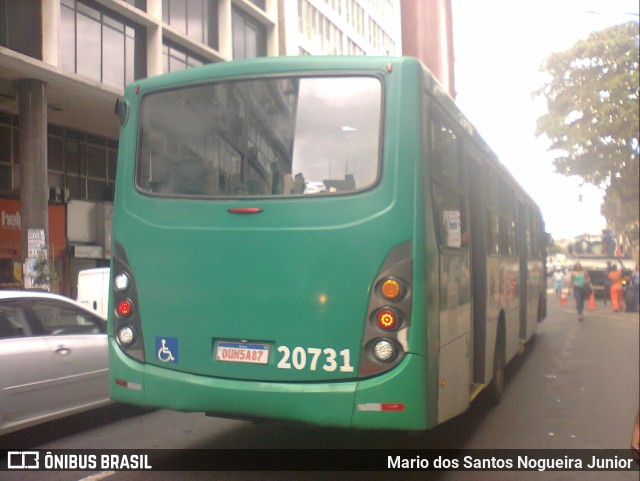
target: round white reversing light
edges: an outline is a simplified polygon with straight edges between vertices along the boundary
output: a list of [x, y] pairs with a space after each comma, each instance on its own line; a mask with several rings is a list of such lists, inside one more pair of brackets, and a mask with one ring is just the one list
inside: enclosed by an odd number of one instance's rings
[[395, 349], [392, 343], [387, 340], [383, 339], [376, 342], [373, 349], [373, 352], [376, 358], [377, 359], [382, 362], [387, 362], [394, 358], [395, 353]]

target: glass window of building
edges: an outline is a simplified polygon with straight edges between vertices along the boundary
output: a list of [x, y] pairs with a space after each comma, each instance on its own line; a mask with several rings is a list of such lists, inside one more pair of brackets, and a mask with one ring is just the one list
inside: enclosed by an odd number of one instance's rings
[[147, 0], [123, 0], [127, 3], [143, 11], [146, 11], [147, 4]]
[[350, 39], [347, 41], [348, 55], [365, 55], [365, 53], [363, 49]]
[[11, 122], [11, 116], [0, 112], [0, 194], [5, 195], [11, 194], [12, 190], [12, 175], [13, 163], [12, 142], [11, 140], [13, 136]]
[[299, 18], [298, 22], [300, 34], [309, 41], [316, 53], [339, 55], [343, 54], [343, 33], [333, 22], [307, 1], [299, 0]]
[[[48, 187], [59, 190], [69, 190], [70, 199], [100, 201], [113, 201], [118, 144], [116, 141], [49, 124], [47, 131], [47, 165]], [[0, 111], [0, 195], [5, 196], [15, 195], [19, 186], [18, 117]]]
[[359, 5], [356, 0], [347, 0], [347, 21], [353, 29], [357, 32], [362, 36], [364, 36], [364, 8]]
[[234, 59], [241, 59], [267, 56], [266, 47], [267, 39], [266, 28], [255, 20], [243, 12], [234, 8], [232, 17], [233, 39], [233, 55]]
[[61, 0], [60, 39], [59, 48], [61, 63], [63, 69], [115, 87], [122, 88], [133, 80], [144, 76], [144, 31], [129, 21], [94, 2], [74, 0]]
[[173, 72], [199, 66], [210, 62], [174, 44], [167, 40], [165, 40], [163, 44], [163, 73]]
[[254, 5], [258, 8], [264, 11], [266, 10], [266, 0], [248, 0], [249, 2], [250, 3]]
[[8, 19], [8, 15], [7, 10], [6, 0], [0, 0], [0, 46], [7, 47], [9, 46]]
[[69, 191], [72, 199], [96, 201], [113, 201], [114, 180], [109, 173], [115, 166], [108, 166], [108, 160], [113, 158], [113, 146], [105, 139], [73, 131], [67, 130], [65, 147], [66, 181], [66, 187]]
[[40, 2], [32, 1], [0, 0], [0, 46], [6, 47], [25, 55], [38, 59], [42, 59], [42, 44], [41, 40], [42, 32], [41, 26], [42, 22], [41, 13]]
[[162, 17], [164, 23], [170, 26], [173, 30], [186, 36], [196, 42], [204, 44], [214, 49], [218, 49], [218, 0], [163, 0], [162, 5]]

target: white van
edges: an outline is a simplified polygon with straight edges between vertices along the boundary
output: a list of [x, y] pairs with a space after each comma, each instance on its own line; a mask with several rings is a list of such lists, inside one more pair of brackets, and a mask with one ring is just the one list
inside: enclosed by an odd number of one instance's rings
[[88, 309], [95, 311], [100, 315], [106, 319], [108, 315], [108, 300], [109, 290], [110, 268], [101, 268], [89, 269], [80, 271], [78, 275], [77, 292], [77, 301]]

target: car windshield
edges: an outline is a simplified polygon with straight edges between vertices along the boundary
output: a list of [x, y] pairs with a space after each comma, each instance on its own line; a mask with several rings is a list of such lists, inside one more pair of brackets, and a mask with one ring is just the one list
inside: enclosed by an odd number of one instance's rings
[[136, 178], [138, 188], [146, 193], [164, 196], [228, 198], [341, 194], [368, 189], [376, 183], [379, 173], [382, 85], [377, 77], [348, 77], [267, 78], [206, 84], [179, 88], [146, 95], [142, 101]]

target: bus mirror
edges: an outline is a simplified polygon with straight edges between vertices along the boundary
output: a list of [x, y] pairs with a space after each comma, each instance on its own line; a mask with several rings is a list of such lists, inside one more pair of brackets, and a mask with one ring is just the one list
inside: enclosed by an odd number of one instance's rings
[[115, 104], [115, 113], [119, 120], [121, 125], [125, 123], [128, 114], [129, 108], [128, 102], [124, 99], [118, 97]]

